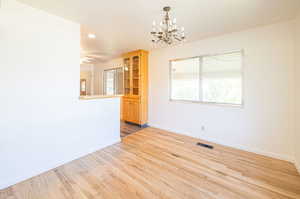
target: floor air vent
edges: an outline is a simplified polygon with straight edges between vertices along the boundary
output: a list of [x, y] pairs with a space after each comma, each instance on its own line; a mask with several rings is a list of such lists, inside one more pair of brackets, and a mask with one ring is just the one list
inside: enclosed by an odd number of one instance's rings
[[203, 143], [198, 142], [197, 145], [198, 146], [204, 147], [209, 149], [213, 149], [214, 147], [212, 145], [208, 145]]

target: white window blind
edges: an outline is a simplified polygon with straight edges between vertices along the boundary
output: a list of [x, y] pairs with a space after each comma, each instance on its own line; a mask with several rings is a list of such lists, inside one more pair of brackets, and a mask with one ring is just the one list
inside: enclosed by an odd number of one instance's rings
[[199, 58], [190, 58], [192, 59], [181, 60], [172, 62], [172, 79], [171, 77], [172, 85], [172, 99], [185, 100], [199, 100], [199, 96], [200, 92], [199, 87], [200, 81], [199, 77], [200, 73], [199, 62]]
[[171, 89], [170, 96], [171, 100], [180, 100], [212, 103], [241, 105], [243, 100], [242, 97], [242, 68], [243, 56], [241, 51], [237, 52], [223, 54], [210, 56], [201, 56], [197, 57], [171, 61], [170, 70], [171, 82]]

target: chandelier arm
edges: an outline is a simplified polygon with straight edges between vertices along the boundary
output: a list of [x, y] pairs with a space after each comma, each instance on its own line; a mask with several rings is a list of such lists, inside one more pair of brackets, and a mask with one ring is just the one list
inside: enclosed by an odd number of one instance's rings
[[182, 41], [180, 38], [176, 37], [175, 38], [176, 40], [181, 41]]

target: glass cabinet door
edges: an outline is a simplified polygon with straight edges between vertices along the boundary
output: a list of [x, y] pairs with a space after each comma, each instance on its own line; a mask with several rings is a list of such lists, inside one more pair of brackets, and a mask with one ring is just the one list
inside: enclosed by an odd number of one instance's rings
[[130, 95], [130, 86], [131, 72], [130, 74], [131, 69], [130, 62], [130, 58], [125, 58], [124, 61], [124, 95]]
[[140, 58], [139, 56], [136, 56], [132, 57], [132, 94], [135, 95], [139, 95], [139, 90], [140, 84], [139, 86], [140, 74], [140, 70], [139, 72], [140, 66], [139, 68], [140, 62]]

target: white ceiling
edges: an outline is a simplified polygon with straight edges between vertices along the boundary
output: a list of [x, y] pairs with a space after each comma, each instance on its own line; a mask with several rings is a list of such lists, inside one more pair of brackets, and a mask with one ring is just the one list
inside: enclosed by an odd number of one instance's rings
[[[139, 49], [152, 49], [150, 33], [153, 20], [160, 21], [162, 14], [162, 8], [167, 5], [172, 7], [171, 15], [177, 18], [178, 25], [185, 27], [187, 37], [187, 41], [198, 40], [202, 38], [246, 29], [260, 25], [264, 25], [293, 18], [295, 17], [300, 7], [300, 0], [18, 0], [34, 7], [42, 9], [48, 12], [71, 20], [82, 24], [82, 39], [81, 43], [84, 55], [89, 54], [97, 55], [100, 60], [106, 60], [128, 51]], [[94, 33], [98, 37], [94, 40], [88, 39], [87, 33]]]

